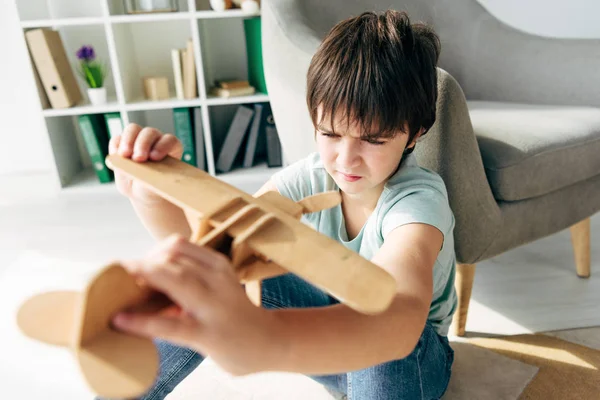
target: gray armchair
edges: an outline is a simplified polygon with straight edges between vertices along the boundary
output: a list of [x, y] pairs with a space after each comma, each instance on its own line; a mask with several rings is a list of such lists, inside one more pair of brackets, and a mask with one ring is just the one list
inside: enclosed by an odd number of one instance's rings
[[450, 201], [456, 220], [455, 233], [459, 306], [454, 322], [454, 333], [464, 335], [467, 315], [476, 263], [521, 245], [571, 227], [578, 276], [588, 277], [590, 273], [589, 246], [589, 217], [600, 209], [600, 40], [552, 39], [530, 35], [507, 26], [493, 17], [475, 0], [263, 0], [263, 54], [267, 85], [285, 156], [291, 163], [315, 150], [312, 127], [305, 102], [306, 74], [310, 60], [324, 35], [338, 21], [366, 10], [381, 11], [390, 8], [407, 11], [413, 22], [419, 20], [432, 24], [441, 38], [442, 46], [439, 68], [438, 116], [435, 125], [417, 146], [415, 152], [421, 165], [439, 173], [447, 185]]

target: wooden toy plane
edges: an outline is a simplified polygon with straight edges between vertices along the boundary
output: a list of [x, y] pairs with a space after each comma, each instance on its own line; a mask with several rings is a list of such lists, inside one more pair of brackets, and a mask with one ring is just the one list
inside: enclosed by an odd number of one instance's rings
[[[137, 180], [183, 210], [193, 232], [189, 241], [216, 249], [229, 256], [240, 282], [244, 284], [248, 296], [255, 305], [260, 306], [262, 280], [291, 272], [332, 295], [358, 312], [372, 314], [383, 312], [389, 305], [396, 291], [396, 282], [389, 273], [332, 239], [314, 230], [299, 220], [302, 215], [339, 205], [341, 198], [339, 192], [329, 192], [308, 197], [297, 203], [275, 192], [268, 192], [258, 197], [254, 197], [190, 165], [171, 157], [159, 162], [140, 163], [115, 155], [106, 157], [106, 165]], [[17, 322], [23, 333], [32, 338], [51, 344], [68, 347], [73, 353], [89, 386], [98, 395], [111, 398], [128, 398], [142, 395], [152, 386], [158, 370], [158, 356], [153, 341], [116, 331], [111, 327], [110, 320], [117, 312], [133, 307], [146, 307], [155, 311], [167, 306], [167, 302], [152, 303], [156, 293], [136, 280], [117, 262], [105, 267], [92, 278], [82, 293], [67, 291], [48, 292], [32, 297], [22, 305], [17, 316]]]

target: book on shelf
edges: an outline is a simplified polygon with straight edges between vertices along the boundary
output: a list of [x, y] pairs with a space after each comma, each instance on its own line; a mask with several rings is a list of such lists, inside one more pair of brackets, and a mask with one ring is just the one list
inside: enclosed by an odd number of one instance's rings
[[248, 81], [246, 80], [227, 80], [223, 79], [225, 80], [217, 80], [214, 82], [214, 86], [219, 88], [228, 89], [245, 88], [250, 86]]
[[270, 105], [267, 103], [256, 103], [254, 106], [254, 114], [248, 135], [243, 164], [244, 169], [252, 167], [257, 159], [259, 159], [264, 151], [264, 141], [265, 129], [267, 125], [267, 120], [270, 115]]
[[175, 136], [182, 142], [183, 150], [182, 161], [194, 166], [197, 166], [196, 151], [196, 147], [194, 137], [193, 121], [190, 108], [183, 107], [181, 108], [174, 108], [173, 112]]
[[201, 107], [195, 107], [193, 110], [194, 117], [193, 122], [195, 142], [196, 160], [196, 166], [202, 170], [207, 171], [206, 160], [206, 152], [204, 138], [204, 131], [202, 123], [202, 111]]
[[124, 129], [122, 120], [119, 112], [104, 113], [104, 117], [109, 138], [109, 139], [120, 135]]
[[262, 53], [261, 24], [261, 17], [244, 18], [244, 29], [247, 54], [248, 72], [249, 81], [251, 86], [255, 87], [258, 92], [268, 94], [264, 73]]
[[196, 70], [195, 65], [193, 43], [192, 39], [188, 39], [186, 48], [183, 50], [182, 63], [184, 94], [185, 99], [192, 99], [198, 97], [197, 87]]
[[28, 46], [28, 51], [36, 84], [36, 86], [40, 100], [41, 105], [43, 110], [47, 109], [52, 108], [48, 96], [42, 83], [39, 74], [38, 70], [36, 66], [33, 58], [31, 54], [31, 51]]
[[25, 34], [26, 40], [33, 62], [33, 66], [37, 71], [49, 102], [52, 108], [59, 109], [69, 108], [79, 103], [83, 98], [81, 92], [70, 64], [67, 57], [62, 39], [57, 31], [46, 28], [28, 30]]
[[173, 73], [175, 92], [177, 99], [193, 99], [198, 97], [196, 67], [194, 55], [193, 42], [191, 38], [187, 40], [185, 48], [177, 48], [171, 49], [171, 62]]
[[218, 97], [227, 98], [241, 96], [251, 95], [256, 92], [255, 88], [251, 86], [243, 87], [227, 89], [223, 88], [215, 87], [211, 89], [210, 94]]
[[243, 142], [254, 114], [254, 109], [244, 105], [239, 105], [227, 132], [217, 160], [216, 167], [217, 171], [222, 172], [229, 172], [232, 168]]
[[181, 49], [171, 49], [171, 53], [172, 65], [174, 77], [174, 83], [176, 94], [177, 99], [184, 100], [184, 89], [182, 69], [182, 53]]
[[92, 114], [88, 115], [78, 115], [78, 123], [85, 147], [90, 157], [93, 169], [100, 183], [106, 183], [114, 180], [114, 176], [113, 171], [108, 168], [105, 163], [105, 159], [108, 154], [108, 145], [109, 139], [103, 114]]
[[271, 126], [267, 126], [265, 132], [266, 132], [267, 154], [267, 164], [269, 168], [277, 167], [281, 167], [283, 163], [282, 156], [282, 151], [281, 146], [276, 127], [275, 125]]

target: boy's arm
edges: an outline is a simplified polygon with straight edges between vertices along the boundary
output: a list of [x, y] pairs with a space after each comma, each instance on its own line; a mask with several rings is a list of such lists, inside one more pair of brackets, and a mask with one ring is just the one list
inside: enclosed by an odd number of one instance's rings
[[[137, 215], [144, 226], [156, 240], [161, 240], [174, 233], [176, 233], [186, 238], [190, 237], [191, 231], [183, 210], [177, 206], [164, 199], [161, 199], [155, 202], [149, 203], [138, 202], [131, 200], [132, 205]], [[268, 191], [277, 191], [276, 185], [270, 179], [253, 195], [256, 197]]]
[[273, 356], [273, 369], [306, 374], [333, 374], [366, 368], [374, 365], [408, 356], [416, 346], [426, 323], [433, 292], [433, 267], [443, 242], [443, 234], [431, 225], [415, 224], [402, 225], [389, 233], [383, 245], [372, 261], [391, 273], [397, 280], [397, 294], [388, 310], [378, 315], [363, 315], [342, 304], [329, 307], [306, 309], [285, 309], [272, 311], [276, 317], [276, 335], [284, 341], [285, 355], [278, 354]]

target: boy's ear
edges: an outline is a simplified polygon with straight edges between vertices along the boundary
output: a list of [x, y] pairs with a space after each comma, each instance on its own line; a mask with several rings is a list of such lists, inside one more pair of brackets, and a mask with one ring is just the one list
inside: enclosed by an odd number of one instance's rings
[[425, 128], [421, 128], [419, 132], [414, 136], [412, 142], [407, 144], [406, 147], [406, 149], [413, 148], [418, 140], [423, 134], [425, 132]]

